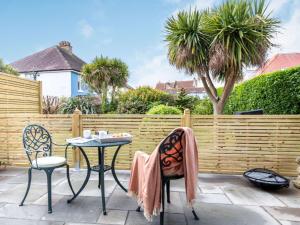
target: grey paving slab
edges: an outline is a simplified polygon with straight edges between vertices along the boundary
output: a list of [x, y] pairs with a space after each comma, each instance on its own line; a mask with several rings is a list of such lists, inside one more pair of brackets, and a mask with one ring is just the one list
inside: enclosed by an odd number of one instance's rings
[[[48, 195], [46, 192], [46, 194], [42, 196], [38, 199], [31, 204], [39, 205], [43, 205], [47, 206], [48, 204]], [[53, 206], [63, 198], [66, 196], [62, 195], [57, 195], [52, 193], [52, 206]]]
[[[157, 225], [159, 224], [159, 216], [157, 216], [153, 217], [153, 221], [152, 222], [148, 222], [144, 216], [142, 212], [129, 211], [128, 217], [127, 218], [126, 225], [142, 225], [146, 224]], [[170, 224], [171, 225], [186, 225], [186, 221], [184, 215], [182, 214], [175, 214], [165, 213], [165, 219], [164, 221], [166, 225]]]
[[0, 218], [0, 224], [3, 225], [18, 225], [22, 224], [23, 225], [64, 225], [64, 222], [52, 221], [48, 221], [32, 220], [18, 219], [4, 218]]
[[300, 222], [290, 221], [281, 221], [279, 222], [283, 225], [300, 225]]
[[243, 205], [272, 206], [285, 206], [282, 202], [269, 193], [263, 190], [259, 189], [255, 187], [241, 187], [237, 188], [230, 186], [232, 187], [224, 187], [223, 190], [226, 195], [230, 200], [233, 204]]
[[199, 194], [198, 196], [197, 194], [197, 198], [196, 201], [198, 202], [211, 203], [228, 204], [232, 204], [229, 199], [224, 195], [226, 194]]
[[286, 206], [294, 208], [300, 208], [300, 197], [290, 196], [274, 196], [276, 197], [283, 202]]
[[252, 186], [248, 181], [241, 176], [235, 175], [214, 174], [199, 174], [198, 177], [198, 184], [201, 185], [213, 185], [217, 187], [232, 186], [242, 186], [247, 187]]
[[101, 214], [99, 218], [98, 223], [105, 224], [123, 225], [124, 225], [127, 217], [128, 211], [116, 210], [107, 210], [107, 215], [105, 215]]
[[[80, 196], [92, 196], [97, 197], [101, 196], [101, 192], [99, 188], [98, 187], [98, 181], [96, 180], [89, 180], [89, 181], [85, 188], [80, 194]], [[60, 195], [71, 195], [72, 193], [69, 187], [67, 180], [64, 180], [53, 188], [53, 193]], [[116, 186], [116, 181], [106, 180], [105, 183], [105, 197], [109, 197], [115, 188]], [[74, 180], [71, 182], [75, 192], [82, 186], [83, 182], [83, 180], [72, 179]]]
[[[120, 182], [121, 181], [128, 181], [130, 177], [130, 172], [128, 171], [120, 170], [116, 170], [116, 174]], [[110, 171], [106, 173], [105, 179], [110, 180], [114, 180], [113, 176], [111, 172], [112, 171]]]
[[[12, 203], [19, 204], [23, 198], [25, 194], [27, 186], [27, 184], [18, 184], [13, 188], [8, 190], [1, 193], [0, 196], [0, 202]], [[42, 185], [32, 184], [29, 192], [25, 202], [24, 204], [28, 204], [33, 202], [40, 198], [40, 197], [46, 193], [47, 193], [47, 187], [44, 185]]]
[[37, 220], [41, 218], [44, 213], [47, 212], [47, 207], [43, 206], [27, 205], [21, 206], [21, 207], [15, 204], [5, 204], [4, 206], [0, 208], [0, 217], [12, 218], [27, 219]]
[[170, 181], [170, 189], [171, 191], [180, 192], [185, 192], [185, 186], [184, 179], [177, 179], [179, 180], [174, 180]]
[[[107, 225], [109, 224], [105, 224], [93, 223], [66, 223], [63, 225]], [[108, 225], [112, 225], [114, 224], [110, 224]]]
[[165, 212], [170, 213], [184, 213], [183, 208], [184, 201], [183, 203], [182, 201], [179, 192], [170, 192], [170, 197], [171, 203], [167, 203], [167, 199], [164, 200], [166, 200], [165, 205]]
[[279, 220], [291, 221], [295, 221], [300, 222], [300, 208], [296, 208], [280, 207], [264, 207], [269, 214], [270, 214], [274, 217]]
[[0, 180], [0, 190], [1, 192], [6, 191], [12, 189], [17, 185], [15, 184], [6, 183], [6, 181]]
[[109, 209], [128, 210], [135, 210], [137, 207], [138, 206], [136, 200], [126, 195], [128, 194], [123, 191], [123, 190], [118, 187], [117, 187], [112, 194], [112, 195], [109, 199], [107, 204], [107, 208]]
[[217, 186], [213, 185], [204, 184], [204, 185], [202, 184], [200, 184], [198, 185], [202, 193], [207, 194], [223, 194], [223, 192], [221, 188]]
[[53, 211], [52, 214], [44, 213], [42, 220], [56, 221], [60, 221], [80, 223], [96, 223], [100, 215], [101, 211], [102, 211], [101, 206], [100, 198], [90, 197], [79, 197], [69, 204], [68, 205], [67, 200], [70, 197], [66, 197], [62, 199], [53, 207]]
[[[46, 174], [44, 171], [38, 170], [32, 170], [32, 184], [42, 184], [47, 185], [47, 181]], [[27, 183], [28, 179], [27, 173], [25, 174], [23, 174], [15, 176], [8, 180], [7, 183]], [[52, 185], [55, 185], [62, 181], [64, 179], [66, 179], [66, 175], [61, 173], [57, 173], [54, 171], [52, 175]]]
[[5, 168], [7, 169], [1, 170], [0, 171], [0, 176], [16, 176], [21, 174], [25, 174], [26, 172], [26, 168], [10, 167]]
[[258, 206], [245, 206], [231, 205], [221, 204], [199, 203], [197, 202], [194, 206], [196, 212], [199, 217], [199, 221], [195, 221], [190, 208], [184, 208], [186, 217], [189, 225], [200, 225], [198, 224], [205, 225], [279, 225], [279, 223], [271, 216], [260, 207]]

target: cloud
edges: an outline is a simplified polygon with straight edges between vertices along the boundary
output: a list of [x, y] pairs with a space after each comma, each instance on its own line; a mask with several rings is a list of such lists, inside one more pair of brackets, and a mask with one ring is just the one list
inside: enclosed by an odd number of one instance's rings
[[149, 85], [153, 87], [160, 81], [161, 82], [173, 81], [178, 80], [191, 79], [191, 77], [186, 75], [182, 72], [179, 71], [174, 67], [170, 65], [167, 59], [167, 54], [162, 54], [154, 56], [150, 58], [144, 58], [139, 64], [131, 73], [130, 84], [136, 87], [139, 86], [145, 85]]
[[82, 35], [86, 38], [90, 38], [93, 34], [94, 32], [94, 28], [85, 20], [81, 20], [79, 23], [80, 30]]
[[[273, 40], [275, 44], [279, 45], [279, 47], [277, 47], [273, 48], [270, 52], [271, 55], [278, 53], [296, 52], [300, 52], [300, 28], [299, 30], [300, 24], [300, 2], [295, 0], [294, 1], [290, 0], [285, 0], [286, 4], [288, 3], [291, 8], [293, 8], [294, 9], [289, 12], [289, 18], [281, 24], [281, 26], [280, 33], [277, 34]], [[280, 11], [280, 8], [277, 9]], [[282, 4], [281, 7], [283, 6]]]

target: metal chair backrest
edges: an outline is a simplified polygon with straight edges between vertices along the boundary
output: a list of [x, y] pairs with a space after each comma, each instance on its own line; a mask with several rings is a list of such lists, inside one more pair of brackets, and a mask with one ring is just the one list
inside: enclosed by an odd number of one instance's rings
[[23, 131], [23, 146], [26, 153], [29, 159], [29, 160], [31, 164], [31, 158], [30, 156], [35, 153], [35, 158], [37, 158], [38, 154], [42, 154], [43, 157], [52, 155], [52, 140], [51, 136], [47, 130], [43, 127], [39, 125], [33, 124], [26, 126]]
[[173, 132], [167, 137], [164, 140], [161, 144], [159, 148], [160, 156], [160, 161], [161, 169], [165, 169], [163, 168], [168, 167], [173, 163], [171, 162], [179, 162], [183, 161], [183, 150], [182, 139], [184, 132], [183, 130], [178, 129]]

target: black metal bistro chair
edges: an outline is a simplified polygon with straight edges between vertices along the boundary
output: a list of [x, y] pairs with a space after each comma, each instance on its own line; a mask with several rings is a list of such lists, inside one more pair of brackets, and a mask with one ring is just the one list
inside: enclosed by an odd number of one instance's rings
[[[69, 166], [67, 163], [66, 155], [65, 157], [52, 156], [52, 145], [58, 145], [54, 143], [51, 136], [47, 130], [40, 125], [32, 124], [24, 128], [23, 133], [23, 146], [30, 163], [30, 167], [28, 170], [28, 184], [25, 195], [19, 206], [22, 206], [28, 194], [31, 184], [32, 171], [33, 169], [45, 171], [47, 178], [48, 200], [48, 213], [52, 213], [52, 206], [51, 183], [51, 178], [53, 171], [57, 168], [67, 166], [67, 173], [68, 181], [70, 188], [69, 170]], [[74, 192], [72, 188], [71, 189], [74, 195]]]
[[[182, 162], [183, 160], [183, 150], [182, 139], [184, 132], [185, 131], [180, 130], [176, 130], [173, 132], [168, 136], [167, 136], [161, 144], [159, 148], [160, 156], [160, 163], [161, 175], [162, 183], [161, 181], [162, 187], [161, 186], [162, 192], [161, 198], [162, 206], [162, 210], [160, 213], [160, 225], [164, 224], [165, 201], [165, 192], [166, 190], [167, 198], [167, 202], [171, 204], [170, 197], [170, 186], [171, 180], [175, 180], [179, 179], [184, 178], [184, 175], [178, 175], [168, 176], [164, 175], [163, 170], [168, 167], [171, 166], [172, 162]], [[192, 212], [194, 216], [195, 220], [200, 220], [199, 219], [194, 209], [195, 208], [192, 208]], [[140, 211], [140, 207], [138, 207], [136, 211]]]

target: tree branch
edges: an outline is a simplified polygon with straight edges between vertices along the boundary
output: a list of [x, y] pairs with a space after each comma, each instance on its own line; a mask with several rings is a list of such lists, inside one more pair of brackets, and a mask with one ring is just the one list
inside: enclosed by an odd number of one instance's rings
[[212, 94], [211, 90], [208, 85], [207, 82], [206, 77], [202, 76], [204, 75], [199, 75], [200, 78], [203, 84], [205, 90], [212, 102], [217, 103], [218, 101], [218, 99]]
[[223, 105], [222, 106], [222, 108], [225, 104], [234, 86], [235, 82], [235, 78], [234, 73], [231, 73], [228, 77], [228, 79], [226, 79], [223, 91], [219, 104]]
[[217, 92], [217, 90], [212, 81], [210, 76], [209, 71], [207, 71], [206, 75], [207, 81], [208, 79], [208, 84], [212, 93], [215, 97], [217, 99], [219, 99]]

